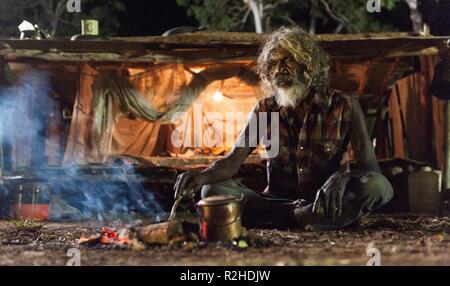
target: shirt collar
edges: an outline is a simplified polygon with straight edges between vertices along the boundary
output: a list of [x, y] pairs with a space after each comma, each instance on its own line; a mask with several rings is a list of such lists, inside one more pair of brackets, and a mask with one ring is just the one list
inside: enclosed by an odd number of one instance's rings
[[323, 91], [318, 91], [317, 89], [313, 88], [312, 88], [307, 96], [304, 101], [300, 104], [304, 104], [308, 105], [312, 110], [313, 107], [318, 109], [321, 113], [326, 113], [329, 109], [331, 105], [332, 95], [332, 90], [327, 88]]

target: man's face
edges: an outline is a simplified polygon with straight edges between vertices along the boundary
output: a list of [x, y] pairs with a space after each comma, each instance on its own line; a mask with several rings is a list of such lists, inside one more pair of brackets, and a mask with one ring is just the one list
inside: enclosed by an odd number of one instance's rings
[[290, 88], [298, 82], [306, 84], [306, 80], [304, 76], [304, 72], [307, 67], [303, 64], [299, 64], [286, 49], [282, 48], [277, 48], [272, 55], [268, 60], [268, 66], [269, 78], [273, 86], [277, 88]]
[[296, 106], [302, 99], [306, 97], [309, 88], [309, 84], [305, 76], [306, 65], [297, 62], [288, 51], [282, 48], [277, 48], [268, 61], [268, 67], [269, 79], [276, 92], [276, 100], [280, 106]]

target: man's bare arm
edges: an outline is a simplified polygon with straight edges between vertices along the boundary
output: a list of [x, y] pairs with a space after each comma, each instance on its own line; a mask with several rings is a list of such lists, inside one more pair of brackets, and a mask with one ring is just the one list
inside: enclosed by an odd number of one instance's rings
[[365, 117], [360, 105], [357, 99], [352, 98], [352, 126], [351, 143], [353, 151], [354, 152], [359, 172], [360, 171], [371, 171], [379, 173], [381, 172], [379, 167], [374, 149], [372, 143], [368, 134], [366, 125], [365, 121]]
[[[175, 191], [175, 197], [182, 196], [184, 192], [193, 189], [197, 189], [204, 185], [217, 183], [231, 178], [238, 172], [239, 168], [248, 156], [256, 147], [261, 138], [259, 134], [253, 137], [248, 135], [252, 132], [256, 132], [250, 127], [257, 126], [258, 110], [258, 104], [250, 114], [244, 128], [240, 134], [235, 145], [227, 156], [214, 162], [207, 168], [199, 173], [193, 172], [186, 172], [179, 176], [174, 187]], [[257, 141], [251, 142], [252, 139]]]

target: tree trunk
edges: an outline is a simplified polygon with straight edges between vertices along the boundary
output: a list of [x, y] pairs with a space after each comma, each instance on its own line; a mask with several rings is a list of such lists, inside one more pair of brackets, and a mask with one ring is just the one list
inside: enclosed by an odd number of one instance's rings
[[410, 9], [410, 17], [412, 22], [413, 30], [414, 32], [418, 32], [422, 31], [423, 24], [423, 20], [422, 15], [418, 8], [418, 0], [405, 0], [405, 1], [408, 5]]
[[318, 6], [318, 0], [311, 0], [310, 16], [310, 20], [309, 29], [308, 33], [312, 35], [316, 34], [316, 24], [317, 22], [316, 13]]
[[63, 13], [64, 13], [66, 6], [66, 1], [60, 1], [56, 4], [51, 0], [43, 0], [39, 2], [41, 7], [47, 15], [50, 26], [50, 30], [49, 33], [51, 37], [55, 37], [61, 18]]
[[263, 32], [262, 25], [262, 9], [260, 11], [260, 7], [262, 8], [262, 5], [259, 5], [257, 1], [258, 0], [243, 0], [245, 4], [247, 4], [251, 10], [254, 18], [255, 28], [255, 32], [257, 33], [261, 33]]

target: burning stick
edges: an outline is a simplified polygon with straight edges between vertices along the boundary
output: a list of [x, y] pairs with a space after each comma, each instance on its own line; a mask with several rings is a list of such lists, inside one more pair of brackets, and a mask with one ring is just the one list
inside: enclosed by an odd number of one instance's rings
[[175, 218], [176, 214], [176, 210], [181, 200], [181, 197], [180, 197], [176, 199], [172, 207], [170, 215], [168, 220], [171, 221]]
[[[178, 196], [173, 205], [171, 211], [170, 215], [168, 220], [171, 221], [175, 218], [176, 214], [176, 209], [177, 209], [179, 204], [184, 197], [190, 195], [191, 197], [194, 193], [194, 190], [192, 189], [188, 189], [190, 190], [183, 191], [183, 193], [179, 196]], [[194, 199], [193, 196], [192, 199]]]
[[145, 243], [154, 244], [169, 244], [173, 239], [177, 240], [184, 237], [183, 233], [183, 229], [182, 225], [180, 221], [174, 220], [176, 215], [176, 211], [181, 201], [185, 195], [192, 191], [188, 190], [181, 195], [177, 197], [172, 207], [168, 221], [156, 224], [151, 224], [137, 229], [137, 232], [139, 240]]
[[[151, 224], [137, 229], [137, 233], [139, 240], [145, 243], [152, 244], [168, 244], [172, 241], [184, 240], [183, 226], [180, 220], [175, 220], [176, 211], [181, 201], [186, 195], [191, 195], [195, 193], [192, 189], [185, 191], [183, 195], [178, 196], [173, 205], [167, 222], [164, 222], [156, 224]], [[193, 195], [191, 198], [194, 199]]]

